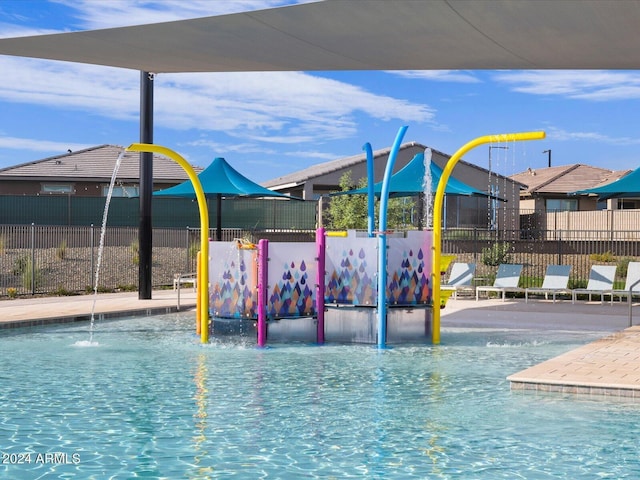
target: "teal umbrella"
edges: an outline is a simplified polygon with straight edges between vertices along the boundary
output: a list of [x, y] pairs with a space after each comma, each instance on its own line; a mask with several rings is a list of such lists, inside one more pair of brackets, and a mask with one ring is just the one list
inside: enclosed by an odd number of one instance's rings
[[[424, 152], [415, 155], [413, 159], [399, 171], [390, 177], [389, 197], [399, 197], [416, 196], [425, 193], [424, 176], [425, 178]], [[450, 195], [473, 196], [483, 196], [488, 197], [489, 195], [468, 185], [450, 175], [444, 194]], [[430, 162], [430, 166], [432, 193], [436, 192], [443, 170], [433, 162]], [[335, 195], [367, 194], [367, 187], [362, 188], [330, 194]], [[374, 192], [377, 197], [381, 194], [382, 186], [382, 182], [379, 182], [374, 185]]]
[[[221, 209], [222, 197], [273, 197], [291, 199], [295, 198], [268, 189], [250, 180], [231, 167], [224, 158], [216, 157], [208, 167], [198, 174], [198, 178], [201, 184], [206, 197], [215, 197], [217, 202], [216, 240], [221, 240]], [[152, 193], [157, 196], [192, 198], [196, 197], [192, 182], [188, 180], [178, 185]]]
[[640, 197], [640, 167], [624, 176], [610, 183], [593, 188], [572, 192], [571, 195], [580, 194], [594, 194], [598, 196], [598, 200], [602, 201], [611, 198], [631, 198]]

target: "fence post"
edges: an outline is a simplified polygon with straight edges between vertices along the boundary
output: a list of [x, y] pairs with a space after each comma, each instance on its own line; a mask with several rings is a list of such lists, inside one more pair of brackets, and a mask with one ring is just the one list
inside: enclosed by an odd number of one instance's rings
[[189, 226], [187, 226], [186, 229], [186, 267], [185, 272], [191, 272], [190, 251], [190, 243], [189, 230]]
[[35, 258], [35, 223], [32, 223], [31, 226], [31, 270], [31, 294], [35, 296], [35, 273], [36, 269]]
[[557, 232], [558, 236], [557, 246], [558, 256], [558, 265], [562, 265], [562, 231], [560, 230]]
[[474, 227], [473, 232], [473, 252], [474, 263], [477, 263], [478, 247], [478, 231], [477, 227]]

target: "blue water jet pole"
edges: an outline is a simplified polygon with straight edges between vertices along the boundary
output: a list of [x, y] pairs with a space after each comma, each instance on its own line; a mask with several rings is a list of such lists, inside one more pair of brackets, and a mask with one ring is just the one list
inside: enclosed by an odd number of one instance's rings
[[368, 196], [367, 194], [368, 204], [367, 202], [368, 210], [368, 237], [374, 237], [374, 205], [375, 201], [374, 176], [374, 159], [371, 145], [368, 141], [363, 147], [366, 153], [367, 163], [367, 188]]
[[379, 229], [378, 232], [378, 272], [378, 337], [377, 342], [379, 348], [385, 348], [386, 342], [386, 316], [387, 312], [386, 297], [387, 271], [387, 216], [390, 182], [393, 169], [402, 140], [409, 126], [403, 126], [399, 130], [389, 155], [384, 175], [380, 199]]

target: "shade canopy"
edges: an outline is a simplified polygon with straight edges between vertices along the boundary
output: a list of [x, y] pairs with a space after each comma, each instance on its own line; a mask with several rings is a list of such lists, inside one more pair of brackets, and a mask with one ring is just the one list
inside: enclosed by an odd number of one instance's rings
[[[228, 164], [224, 158], [217, 157], [206, 169], [199, 173], [198, 177], [206, 197], [216, 197], [216, 240], [221, 241], [222, 220], [221, 215], [221, 197], [274, 197], [290, 199], [295, 198], [268, 189], [246, 178]], [[154, 196], [177, 197], [195, 198], [196, 196], [192, 182], [188, 180], [178, 185], [153, 193]]]
[[[415, 196], [425, 192], [425, 168], [424, 153], [420, 152], [414, 156], [412, 160], [399, 171], [390, 177], [389, 192], [389, 197], [402, 197]], [[445, 189], [445, 194], [449, 195], [470, 196], [488, 196], [488, 194], [470, 186], [452, 176], [450, 176]], [[433, 162], [429, 162], [431, 178], [432, 193], [435, 193], [441, 178], [443, 171], [438, 165]], [[330, 195], [368, 194], [367, 187], [358, 189], [334, 193]], [[374, 192], [376, 196], [380, 196], [382, 189], [382, 182], [379, 182], [374, 185]]]
[[[250, 180], [231, 167], [225, 159], [219, 157], [214, 159], [208, 167], [197, 175], [206, 196], [225, 196], [234, 197], [238, 196], [253, 197], [272, 197], [293, 198], [268, 189]], [[195, 198], [195, 192], [192, 182], [189, 180], [180, 184], [161, 191], [154, 192], [154, 196], [192, 197]]]
[[375, 0], [343, 1], [330, 0], [262, 10], [152, 24], [26, 37], [0, 39], [0, 54], [51, 59], [119, 67], [158, 73], [183, 72], [278, 71], [479, 69], [637, 69], [640, 38], [640, 1], [571, 0], [401, 0], [385, 1]]
[[597, 195], [599, 200], [606, 200], [610, 198], [631, 198], [640, 197], [640, 167], [625, 176], [610, 183], [589, 189], [582, 190], [570, 193], [575, 195], [582, 194], [588, 194]]

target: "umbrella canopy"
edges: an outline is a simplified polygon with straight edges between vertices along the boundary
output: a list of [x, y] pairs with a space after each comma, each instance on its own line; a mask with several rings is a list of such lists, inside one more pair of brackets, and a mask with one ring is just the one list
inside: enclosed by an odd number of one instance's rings
[[[197, 175], [206, 197], [215, 197], [217, 201], [217, 212], [216, 239], [221, 240], [221, 197], [275, 197], [289, 199], [293, 197], [270, 190], [246, 178], [228, 164], [224, 158], [217, 157], [208, 167]], [[156, 196], [179, 197], [196, 198], [192, 182], [188, 180], [178, 185], [152, 193]]]
[[593, 194], [598, 195], [598, 200], [606, 200], [610, 198], [621, 198], [640, 197], [640, 167], [624, 176], [610, 183], [598, 187], [572, 192], [571, 195], [580, 194]]
[[[218, 195], [225, 196], [272, 197], [292, 198], [288, 196], [268, 189], [250, 180], [231, 167], [225, 159], [219, 157], [214, 159], [208, 167], [197, 175], [202, 185], [205, 195], [210, 196]], [[164, 190], [154, 192], [154, 195], [161, 196], [188, 197], [195, 197], [195, 191], [191, 182], [188, 180], [178, 185]]]
[[[400, 197], [415, 196], [424, 193], [425, 189], [425, 176], [424, 153], [422, 152], [415, 155], [413, 159], [399, 171], [391, 176], [389, 190], [389, 197]], [[451, 195], [474, 196], [489, 196], [488, 194], [472, 187], [451, 176], [450, 176], [444, 194]], [[443, 170], [433, 162], [430, 162], [430, 166], [432, 193], [436, 192]], [[367, 187], [341, 192], [337, 192], [330, 195], [359, 194], [367, 194]], [[379, 182], [374, 185], [374, 190], [376, 197], [381, 194], [382, 186], [382, 182]]]

